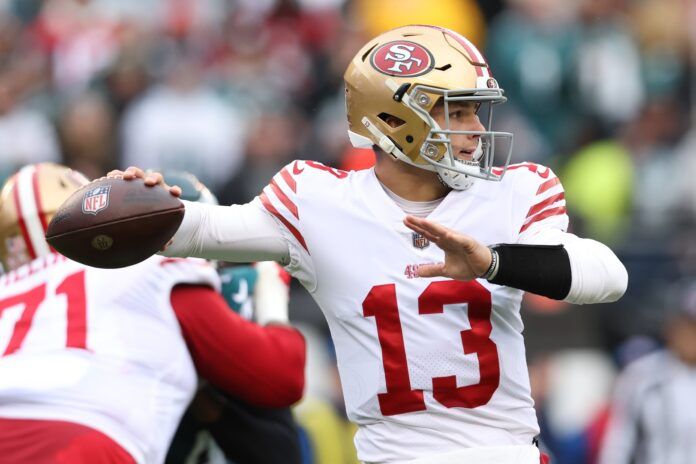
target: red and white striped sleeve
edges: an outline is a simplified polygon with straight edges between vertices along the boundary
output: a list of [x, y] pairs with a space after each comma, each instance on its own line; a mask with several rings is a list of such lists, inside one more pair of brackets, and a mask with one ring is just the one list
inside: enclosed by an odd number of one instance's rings
[[524, 168], [529, 171], [525, 176], [524, 183], [525, 193], [521, 196], [526, 199], [522, 206], [523, 218], [518, 232], [520, 241], [524, 241], [524, 238], [533, 235], [540, 230], [552, 228], [567, 231], [569, 220], [567, 213], [564, 189], [560, 180], [550, 168], [532, 163], [525, 163], [511, 166], [509, 170]]
[[297, 243], [309, 254], [309, 250], [306, 241], [301, 231], [300, 220], [300, 214], [297, 195], [298, 191], [298, 181], [297, 177], [304, 172], [303, 162], [299, 161], [295, 161], [283, 168], [274, 176], [259, 196], [259, 199], [264, 208], [278, 220], [291, 235]]
[[526, 163], [512, 166], [507, 170], [527, 168], [515, 174], [520, 176], [516, 185], [515, 194], [518, 201], [513, 212], [517, 218], [516, 224], [519, 228], [517, 244], [542, 244], [547, 245], [562, 244], [568, 254], [572, 276], [571, 288], [565, 301], [576, 304], [600, 303], [616, 301], [625, 293], [628, 279], [626, 269], [613, 252], [605, 245], [594, 240], [581, 238], [567, 231], [569, 220], [566, 210], [566, 205], [563, 187], [559, 179], [549, 168], [534, 163]]
[[321, 203], [332, 188], [332, 180], [336, 178], [345, 178], [346, 173], [312, 161], [294, 161], [283, 168], [274, 176], [255, 201], [275, 220], [288, 246], [289, 262], [285, 267], [290, 274], [301, 282], [310, 292], [317, 287], [317, 279], [312, 254], [312, 240], [322, 234], [314, 233], [314, 229], [321, 226], [322, 217], [317, 215], [317, 203]]

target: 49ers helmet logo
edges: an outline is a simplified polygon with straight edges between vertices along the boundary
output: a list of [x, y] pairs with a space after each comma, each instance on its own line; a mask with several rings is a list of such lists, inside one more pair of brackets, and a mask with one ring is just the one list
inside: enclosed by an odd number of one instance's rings
[[372, 53], [371, 60], [372, 66], [380, 72], [387, 75], [401, 77], [412, 77], [421, 75], [426, 73], [432, 69], [434, 65], [434, 59], [429, 50], [416, 43], [408, 41], [393, 41], [380, 46]]

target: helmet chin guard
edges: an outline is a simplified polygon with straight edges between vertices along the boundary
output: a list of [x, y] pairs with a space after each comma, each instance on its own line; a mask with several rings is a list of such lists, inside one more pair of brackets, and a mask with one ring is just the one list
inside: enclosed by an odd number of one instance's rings
[[[474, 174], [480, 172], [480, 159], [483, 153], [482, 142], [479, 138], [479, 142], [471, 160], [466, 160], [455, 158], [443, 158], [443, 163], [434, 163], [430, 164], [435, 168], [440, 180], [447, 186], [455, 190], [466, 190], [472, 187], [476, 181], [477, 177], [473, 175], [463, 173], [462, 170], [470, 172]], [[443, 167], [441, 165], [450, 162], [454, 159], [454, 165]], [[431, 158], [424, 157], [428, 162]]]

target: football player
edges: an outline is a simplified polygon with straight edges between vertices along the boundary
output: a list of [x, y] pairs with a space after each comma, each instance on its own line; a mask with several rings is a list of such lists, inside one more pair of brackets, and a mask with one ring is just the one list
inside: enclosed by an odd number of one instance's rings
[[[233, 261], [277, 260], [308, 289], [323, 311], [333, 336], [348, 416], [360, 426], [355, 438], [359, 458], [366, 463], [437, 463], [454, 462], [539, 464], [541, 457], [533, 442], [539, 431], [526, 368], [520, 304], [525, 291], [578, 304], [610, 302], [622, 297], [627, 285], [627, 271], [612, 251], [603, 244], [567, 233], [568, 219], [561, 180], [548, 168], [531, 162], [509, 166], [512, 134], [492, 130], [492, 109], [506, 100], [483, 56], [467, 39], [453, 31], [433, 26], [421, 25], [396, 28], [369, 41], [354, 57], [344, 76], [350, 140], [358, 147], [375, 147], [378, 161], [372, 170], [344, 172], [310, 161], [296, 161], [283, 168], [257, 198], [245, 205], [215, 206], [187, 203], [185, 218], [164, 255], [215, 258]], [[126, 178], [145, 177], [147, 185], [162, 184], [162, 177], [132, 167], [109, 175]]]
[[301, 333], [284, 324], [254, 325], [233, 312], [218, 292], [220, 281], [216, 271], [206, 260], [153, 257], [133, 267], [116, 270], [95, 269], [71, 261], [54, 252], [43, 238], [46, 226], [62, 201], [88, 182], [83, 176], [61, 165], [41, 164], [26, 166], [7, 181], [0, 195], [0, 261], [7, 272], [0, 277], [0, 461], [16, 464], [43, 463], [163, 463], [177, 424], [196, 391], [198, 376], [246, 403], [267, 407], [286, 407], [301, 399], [304, 380], [305, 346]]
[[[272, 464], [280, 462], [293, 464], [301, 462], [299, 437], [297, 427], [290, 408], [264, 408], [253, 406], [203, 381], [177, 429], [166, 459], [167, 464], [191, 462], [215, 462], [215, 456], [222, 456], [232, 462], [248, 464]], [[262, 324], [288, 322], [289, 285], [290, 277], [276, 262], [261, 262], [254, 265], [225, 266], [218, 269], [222, 284], [221, 293], [232, 310], [248, 320], [255, 320]], [[215, 195], [191, 173], [167, 170], [162, 173], [165, 183], [181, 187], [181, 200], [202, 202], [208, 204], [219, 204]]]

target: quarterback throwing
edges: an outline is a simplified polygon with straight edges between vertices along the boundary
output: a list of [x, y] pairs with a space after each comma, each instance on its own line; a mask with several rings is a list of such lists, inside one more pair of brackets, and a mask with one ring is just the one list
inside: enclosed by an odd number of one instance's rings
[[[356, 54], [345, 74], [347, 113], [353, 145], [374, 148], [378, 155], [374, 169], [356, 172], [340, 171], [312, 161], [296, 161], [282, 168], [258, 197], [246, 205], [216, 206], [187, 203], [184, 221], [164, 254], [240, 261], [277, 260], [306, 287], [323, 311], [332, 333], [349, 418], [360, 426], [355, 439], [359, 458], [366, 463], [439, 463], [456, 462], [538, 464], [542, 457], [532, 441], [539, 432], [526, 368], [520, 304], [525, 290], [578, 304], [616, 301], [626, 290], [627, 276], [624, 266], [606, 245], [567, 233], [568, 219], [561, 181], [549, 168], [531, 163], [509, 165], [512, 134], [492, 130], [492, 108], [506, 100], [482, 55], [467, 39], [448, 29], [422, 25], [397, 28], [372, 39]], [[109, 174], [126, 178], [144, 177], [149, 185], [162, 184], [161, 176], [133, 168]]]

